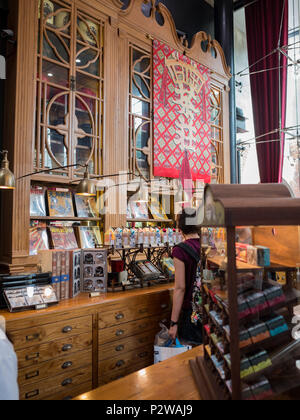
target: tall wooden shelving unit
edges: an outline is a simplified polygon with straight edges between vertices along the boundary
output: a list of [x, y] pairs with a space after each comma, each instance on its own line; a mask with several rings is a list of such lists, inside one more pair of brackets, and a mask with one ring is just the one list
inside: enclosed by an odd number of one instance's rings
[[[224, 278], [227, 292], [214, 292], [206, 282], [202, 283], [203, 303], [203, 313], [204, 357], [191, 361], [191, 368], [204, 398], [215, 400], [229, 399], [238, 400], [243, 399], [243, 390], [252, 386], [262, 376], [267, 377], [273, 393], [268, 398], [274, 398], [300, 386], [300, 373], [295, 364], [300, 356], [300, 341], [292, 336], [292, 329], [257, 342], [253, 341], [245, 347], [240, 344], [240, 332], [253, 320], [265, 320], [273, 314], [283, 314], [290, 328], [292, 324], [294, 308], [300, 301], [300, 293], [293, 286], [297, 266], [300, 260], [299, 228], [300, 224], [300, 200], [291, 198], [288, 189], [282, 185], [267, 185], [245, 186], [207, 186], [205, 190], [204, 203], [201, 214], [202, 228], [226, 228], [226, 238], [227, 256], [207, 256], [208, 267], [215, 273]], [[294, 240], [287, 245], [294, 257], [293, 262], [286, 253], [282, 252], [281, 261], [272, 259], [275, 253], [270, 241], [255, 242], [255, 245], [271, 245], [271, 265], [267, 267], [252, 265], [236, 260], [236, 227], [253, 227], [254, 232], [262, 226], [273, 232], [273, 240], [276, 240], [276, 231], [287, 225]], [[285, 272], [287, 282], [283, 288], [284, 300], [279, 299], [276, 305], [269, 304], [257, 312], [251, 310], [246, 317], [241, 318], [241, 308], [239, 298], [247, 296], [238, 289], [238, 277], [243, 273], [261, 274], [264, 289], [274, 285], [279, 290], [278, 283], [272, 282], [267, 275], [271, 272]], [[255, 368], [250, 364], [255, 370], [249, 375], [244, 377], [241, 373], [241, 362], [246, 356], [250, 359], [258, 350], [267, 351], [269, 359], [264, 368]], [[230, 325], [230, 338], [225, 332], [224, 325]], [[248, 295], [255, 292], [255, 286], [252, 285]], [[216, 337], [220, 340], [221, 345], [216, 344]], [[218, 363], [222, 364], [222, 369], [218, 369]], [[215, 313], [219, 314], [216, 321]]]
[[[228, 83], [231, 76], [222, 48], [204, 32], [196, 34], [190, 47], [178, 37], [172, 16], [164, 5], [156, 6], [154, 0], [131, 0], [127, 8], [118, 0], [11, 0], [8, 26], [16, 33], [17, 49], [7, 60], [8, 76], [6, 83], [4, 146], [8, 151], [11, 168], [17, 178], [36, 171], [65, 164], [82, 163], [89, 165], [91, 174], [104, 175], [132, 171], [152, 179], [153, 175], [153, 139], [152, 114], [142, 115], [143, 129], [149, 127], [149, 139], [143, 150], [149, 167], [146, 174], [139, 168], [141, 151], [136, 142], [137, 133], [130, 101], [134, 93], [129, 89], [132, 79], [138, 75], [135, 64], [142, 57], [149, 61], [150, 75], [143, 75], [149, 83], [149, 98], [145, 100], [152, 108], [152, 51], [153, 39], [157, 39], [210, 69], [212, 92], [211, 105], [213, 110], [212, 131], [212, 146], [214, 157], [214, 181], [224, 183], [230, 182], [229, 109], [229, 92]], [[67, 170], [60, 169], [48, 174], [37, 175], [17, 181], [16, 191], [6, 194], [2, 201], [0, 258], [1, 266], [11, 273], [34, 272], [37, 268], [37, 257], [29, 256], [30, 190], [32, 183], [54, 184], [66, 186], [80, 178], [83, 171], [72, 168]], [[119, 188], [111, 188], [105, 192], [105, 200], [112, 209], [126, 206], [127, 195], [119, 196]], [[105, 228], [126, 225], [126, 215], [114, 210], [105, 216]], [[148, 12], [143, 14], [146, 5]]]

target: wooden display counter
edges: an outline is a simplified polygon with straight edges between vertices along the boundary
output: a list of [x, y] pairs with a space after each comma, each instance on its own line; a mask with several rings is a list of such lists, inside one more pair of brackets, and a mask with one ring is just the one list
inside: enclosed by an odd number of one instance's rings
[[62, 302], [58, 305], [45, 310], [16, 313], [12, 314], [4, 310], [0, 311], [0, 315], [5, 318], [8, 338], [13, 342], [18, 357], [20, 394], [21, 400], [69, 399], [153, 364], [153, 345], [155, 336], [159, 329], [159, 322], [164, 319], [170, 320], [173, 286], [169, 284], [150, 288], [116, 293], [109, 293], [98, 298], [90, 298], [85, 293], [74, 299]]
[[203, 355], [203, 348], [201, 346], [166, 361], [139, 371], [119, 380], [99, 388], [93, 391], [79, 396], [74, 400], [156, 400], [169, 400], [178, 401], [197, 400], [201, 399], [198, 389], [194, 381], [191, 369], [189, 365], [190, 360]]

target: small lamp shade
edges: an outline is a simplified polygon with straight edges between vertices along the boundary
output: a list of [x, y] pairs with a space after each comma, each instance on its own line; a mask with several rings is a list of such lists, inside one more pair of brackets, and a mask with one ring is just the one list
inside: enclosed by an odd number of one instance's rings
[[3, 151], [4, 158], [3, 159], [1, 163], [0, 172], [0, 189], [13, 190], [15, 189], [15, 177], [13, 173], [9, 170], [9, 162], [7, 158], [8, 153], [7, 151]]
[[96, 189], [95, 185], [90, 179], [88, 170], [87, 167], [83, 178], [78, 185], [76, 194], [80, 196], [84, 196], [89, 197], [96, 196]]

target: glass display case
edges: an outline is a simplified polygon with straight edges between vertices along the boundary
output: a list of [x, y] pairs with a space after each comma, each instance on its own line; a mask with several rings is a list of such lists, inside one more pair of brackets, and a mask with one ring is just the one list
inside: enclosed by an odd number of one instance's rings
[[296, 330], [300, 320], [296, 315], [300, 299], [300, 245], [299, 241], [300, 223], [300, 200], [291, 198], [288, 189], [281, 185], [262, 185], [250, 186], [240, 185], [238, 186], [207, 186], [205, 190], [204, 203], [200, 217], [202, 221], [201, 237], [203, 253], [203, 267], [202, 278], [204, 357], [191, 362], [191, 366], [204, 398], [216, 400], [228, 399], [239, 400], [257, 400], [283, 398], [291, 391], [300, 390], [300, 373], [299, 369], [300, 351], [300, 337]]

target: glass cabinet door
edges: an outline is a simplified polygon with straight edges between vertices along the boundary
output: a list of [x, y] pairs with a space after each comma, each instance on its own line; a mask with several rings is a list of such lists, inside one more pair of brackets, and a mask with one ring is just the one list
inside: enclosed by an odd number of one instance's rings
[[37, 171], [54, 168], [50, 175], [56, 175], [72, 178], [82, 175], [84, 168], [80, 166], [75, 168], [59, 169], [63, 166], [77, 164], [83, 166], [88, 165], [91, 174], [102, 174], [103, 92], [103, 53], [104, 23], [94, 19], [84, 14], [73, 5], [61, 0], [52, 1], [48, 0], [39, 0], [39, 7], [38, 11], [39, 25], [37, 64], [37, 102], [36, 133], [34, 166]]

